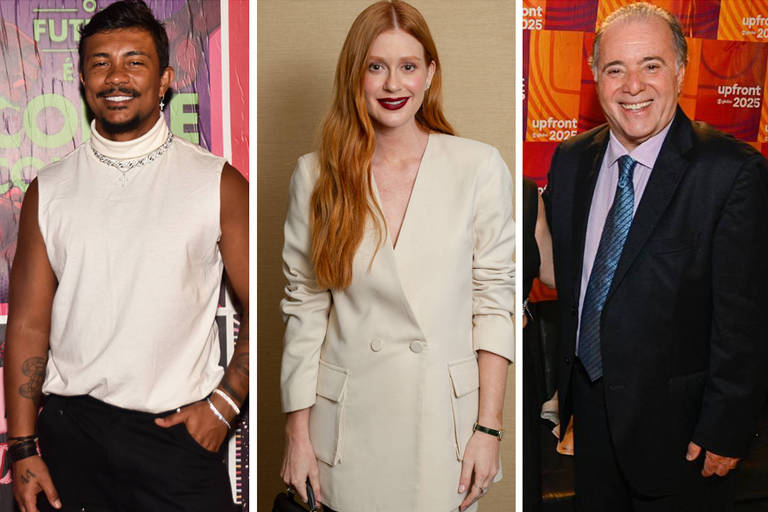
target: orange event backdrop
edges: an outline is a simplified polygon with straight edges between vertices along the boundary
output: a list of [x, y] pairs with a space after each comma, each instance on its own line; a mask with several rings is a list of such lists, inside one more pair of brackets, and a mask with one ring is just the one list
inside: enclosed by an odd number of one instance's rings
[[[558, 143], [574, 135], [606, 122], [595, 95], [595, 83], [588, 63], [596, 28], [609, 13], [633, 0], [523, 0], [523, 175], [537, 182], [540, 189], [546, 186], [547, 174], [552, 155]], [[766, 104], [766, 63], [768, 59], [768, 0], [651, 0], [652, 3], [668, 10], [680, 20], [688, 43], [688, 64], [679, 104], [689, 118], [706, 122], [751, 144], [768, 156], [768, 108]], [[532, 299], [554, 298], [538, 285], [532, 293]]]

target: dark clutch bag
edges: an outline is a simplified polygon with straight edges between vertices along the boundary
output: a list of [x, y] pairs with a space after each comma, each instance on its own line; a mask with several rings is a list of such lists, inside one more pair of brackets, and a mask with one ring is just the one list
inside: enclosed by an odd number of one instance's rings
[[307, 512], [311, 510], [300, 503], [294, 498], [294, 494], [286, 490], [279, 493], [276, 497], [273, 504], [272, 512]]
[[273, 504], [272, 512], [307, 512], [308, 509], [305, 508], [294, 500], [294, 495], [287, 491], [281, 491], [276, 497]]

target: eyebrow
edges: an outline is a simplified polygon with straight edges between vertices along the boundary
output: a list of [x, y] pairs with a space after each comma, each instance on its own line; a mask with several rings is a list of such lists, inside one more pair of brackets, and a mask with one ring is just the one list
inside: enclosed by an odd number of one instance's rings
[[[127, 57], [138, 56], [149, 56], [148, 53], [137, 50], [133, 50], [126, 52], [122, 55]], [[109, 58], [111, 54], [104, 52], [100, 52], [91, 54], [89, 58]]]
[[[423, 57], [413, 56], [407, 56], [399, 58], [399, 61], [407, 61], [412, 60], [423, 61], [424, 59]], [[383, 57], [375, 56], [376, 55], [370, 55], [369, 58], [371, 60], [387, 60]]]
[[[641, 60], [641, 64], [652, 61], [658, 61], [662, 63], [666, 64], [665, 60], [659, 56], [649, 56], [645, 57]], [[615, 60], [605, 64], [601, 69], [601, 72], [605, 70], [609, 67], [616, 65], [624, 65], [624, 61], [620, 60]]]

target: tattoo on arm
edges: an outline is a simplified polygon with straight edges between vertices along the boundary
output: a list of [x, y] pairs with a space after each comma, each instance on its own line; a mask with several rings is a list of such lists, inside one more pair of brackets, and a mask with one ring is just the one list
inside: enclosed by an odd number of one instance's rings
[[26, 471], [20, 475], [20, 477], [23, 483], [28, 484], [31, 480], [33, 478], [36, 476], [31, 470], [27, 469], [26, 470]]
[[46, 364], [46, 359], [42, 357], [32, 357], [24, 361], [22, 365], [22, 373], [29, 378], [28, 382], [22, 385], [19, 389], [19, 394], [23, 397], [37, 401], [40, 395], [45, 374]]
[[243, 378], [248, 379], [249, 375], [249, 352], [245, 351], [235, 355], [231, 361], [231, 365], [236, 372]]
[[242, 405], [245, 399], [230, 386], [225, 377], [219, 385], [226, 393], [240, 405]]
[[[247, 385], [249, 377], [249, 359], [247, 323], [241, 325], [241, 333], [236, 342], [236, 350], [228, 366], [227, 371], [219, 385], [227, 394], [241, 406], [244, 402], [248, 392]], [[244, 392], [239, 392], [235, 389], [242, 389], [244, 385], [245, 389]]]

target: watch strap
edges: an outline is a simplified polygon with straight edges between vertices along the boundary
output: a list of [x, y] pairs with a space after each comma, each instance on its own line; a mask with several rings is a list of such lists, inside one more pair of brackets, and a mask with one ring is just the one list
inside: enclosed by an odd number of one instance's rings
[[504, 429], [494, 429], [480, 425], [476, 421], [473, 426], [473, 431], [479, 431], [486, 434], [496, 437], [501, 441], [503, 437], [504, 433]]

